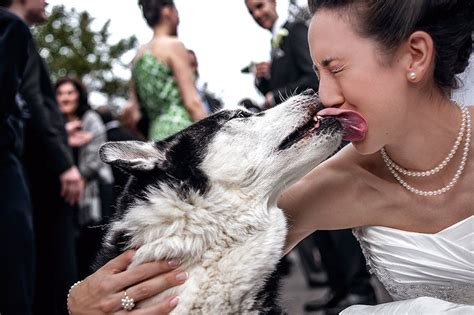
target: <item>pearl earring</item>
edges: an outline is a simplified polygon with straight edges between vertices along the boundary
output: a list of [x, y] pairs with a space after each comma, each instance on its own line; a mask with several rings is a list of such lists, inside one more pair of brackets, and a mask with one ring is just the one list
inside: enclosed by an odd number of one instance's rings
[[411, 80], [415, 80], [417, 76], [416, 73], [417, 72], [412, 71], [408, 73], [408, 78]]

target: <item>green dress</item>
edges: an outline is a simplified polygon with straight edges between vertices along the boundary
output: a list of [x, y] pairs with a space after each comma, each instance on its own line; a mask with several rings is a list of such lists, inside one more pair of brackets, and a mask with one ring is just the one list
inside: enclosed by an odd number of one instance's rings
[[135, 89], [141, 105], [147, 112], [150, 120], [149, 140], [161, 140], [176, 133], [190, 125], [192, 121], [190, 116], [184, 105], [177, 83], [173, 76], [171, 68], [158, 60], [155, 56], [148, 52], [146, 52], [139, 57], [135, 61], [132, 68], [132, 79], [135, 85]]

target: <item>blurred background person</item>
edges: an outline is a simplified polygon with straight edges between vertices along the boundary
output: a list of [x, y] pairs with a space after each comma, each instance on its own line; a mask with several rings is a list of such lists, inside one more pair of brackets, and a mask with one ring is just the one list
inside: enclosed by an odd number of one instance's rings
[[9, 12], [4, 7], [9, 6], [11, 1], [0, 0], [0, 85], [2, 89], [0, 96], [0, 236], [3, 241], [0, 257], [0, 313], [5, 315], [16, 314], [31, 314], [33, 299], [34, 273], [34, 245], [33, 228], [30, 198], [23, 167], [21, 163], [24, 117], [23, 112], [24, 104], [21, 100], [18, 93], [28, 58], [27, 48], [28, 42], [32, 40], [28, 26], [23, 21], [25, 11]]
[[59, 108], [65, 118], [68, 135], [69, 143], [73, 149], [74, 160], [85, 182], [84, 192], [78, 206], [76, 217], [79, 231], [76, 243], [77, 247], [76, 252], [79, 278], [83, 278], [90, 274], [91, 267], [101, 243], [104, 231], [100, 226], [110, 215], [110, 205], [112, 194], [113, 175], [110, 167], [101, 161], [98, 154], [99, 147], [107, 141], [105, 127], [99, 115], [88, 104], [87, 90], [80, 80], [75, 78], [65, 77], [58, 80], [55, 85], [55, 91]]
[[[109, 106], [101, 106], [95, 109], [100, 116], [105, 126], [106, 131], [106, 135], [107, 141], [143, 141], [144, 139], [134, 132], [124, 127], [121, 122], [119, 117], [113, 113]], [[114, 180], [113, 189], [113, 193], [111, 211], [113, 213], [109, 214], [112, 216], [114, 212], [117, 199], [120, 195], [128, 180], [130, 175], [119, 168], [113, 167], [112, 170]]]
[[301, 92], [309, 88], [316, 90], [318, 89], [318, 82], [313, 70], [307, 39], [308, 28], [304, 21], [298, 21], [296, 20], [291, 22], [279, 17], [276, 8], [276, 0], [246, 0], [245, 2], [248, 10], [257, 24], [272, 33], [271, 48], [271, 58], [270, 62], [261, 62], [255, 64], [256, 87], [265, 97], [263, 108], [267, 109], [280, 103], [296, 92]]
[[[83, 188], [82, 179], [76, 167], [74, 166], [61, 115], [55, 102], [48, 72], [36, 48], [35, 41], [30, 37], [27, 48], [28, 58], [20, 88], [20, 95], [24, 99], [29, 116], [25, 126], [25, 148], [24, 159], [33, 208], [36, 255], [36, 287], [34, 297], [34, 314], [64, 314], [66, 307], [63, 297], [77, 277], [75, 266], [72, 217], [71, 204], [77, 203]], [[35, 25], [45, 22], [47, 18], [45, 12], [46, 4], [44, 0], [3, 1], [1, 4], [20, 17], [29, 25]], [[10, 287], [7, 296], [13, 301], [22, 295], [16, 296]], [[22, 264], [35, 263], [25, 255]], [[23, 314], [20, 307], [14, 314]], [[18, 279], [19, 284], [28, 273]], [[22, 307], [31, 307], [30, 302]], [[10, 50], [17, 55], [21, 52]]]
[[190, 65], [192, 70], [193, 76], [195, 83], [196, 89], [198, 93], [202, 100], [204, 106], [208, 114], [211, 114], [223, 108], [222, 102], [213, 96], [207, 89], [207, 84], [200, 81], [199, 71], [198, 66], [199, 68], [197, 57], [194, 51], [188, 48], [188, 53], [190, 61]]
[[125, 109], [127, 115], [132, 116], [137, 119], [141, 116], [135, 113], [141, 110], [145, 118], [149, 121], [148, 126], [141, 126], [142, 131], [151, 140], [164, 139], [208, 115], [196, 90], [190, 65], [188, 52], [183, 44], [177, 37], [177, 30], [179, 22], [178, 12], [172, 0], [139, 0], [138, 2], [148, 26], [153, 29], [153, 36], [150, 42], [139, 48], [133, 61], [132, 70], [132, 79], [130, 101]]

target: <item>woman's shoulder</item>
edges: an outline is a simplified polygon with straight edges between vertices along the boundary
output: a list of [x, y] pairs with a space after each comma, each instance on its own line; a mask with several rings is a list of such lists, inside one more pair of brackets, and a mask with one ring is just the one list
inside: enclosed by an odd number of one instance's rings
[[89, 109], [84, 113], [83, 120], [88, 120], [101, 121], [100, 115], [94, 110], [93, 109]]
[[83, 114], [82, 121], [85, 129], [91, 129], [89, 128], [97, 129], [97, 128], [101, 129], [105, 128], [105, 126], [99, 114], [93, 110], [91, 109], [87, 111]]
[[176, 36], [162, 36], [154, 39], [148, 43], [143, 45], [138, 48], [134, 58], [133, 57], [132, 64], [134, 65], [145, 56], [151, 56], [161, 63], [168, 65], [170, 64], [170, 60], [178, 53], [187, 51], [184, 45]]
[[159, 52], [167, 51], [167, 49], [173, 49], [180, 48], [185, 49], [185, 47], [183, 43], [178, 37], [174, 36], [161, 36], [161, 37], [153, 39], [149, 44], [148, 43], [149, 47], [152, 51], [161, 51]]

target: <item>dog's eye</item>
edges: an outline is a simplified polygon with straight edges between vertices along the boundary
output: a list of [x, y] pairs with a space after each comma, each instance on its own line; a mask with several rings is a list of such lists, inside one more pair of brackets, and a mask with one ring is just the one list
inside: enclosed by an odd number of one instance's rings
[[252, 113], [251, 113], [244, 111], [237, 111], [233, 117], [234, 118], [247, 118], [252, 116]]

